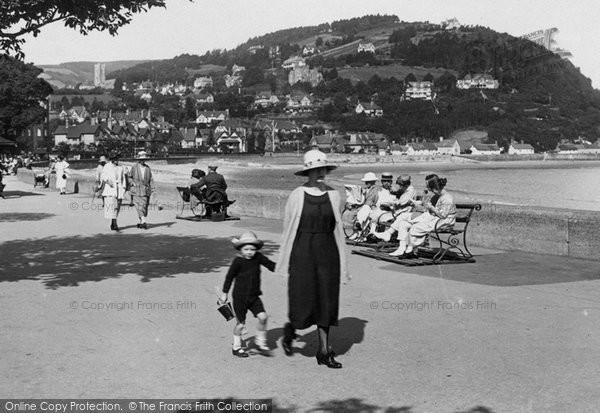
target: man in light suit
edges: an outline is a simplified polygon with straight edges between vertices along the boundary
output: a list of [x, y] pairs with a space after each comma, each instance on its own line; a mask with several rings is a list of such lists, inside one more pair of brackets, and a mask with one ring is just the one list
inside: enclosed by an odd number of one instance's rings
[[151, 194], [154, 192], [154, 184], [151, 169], [144, 161], [148, 158], [146, 152], [142, 151], [137, 155], [138, 163], [130, 169], [131, 182], [132, 180], [130, 192], [133, 198], [133, 201], [138, 214], [139, 222], [137, 225], [138, 228], [144, 229], [148, 228], [146, 221]]

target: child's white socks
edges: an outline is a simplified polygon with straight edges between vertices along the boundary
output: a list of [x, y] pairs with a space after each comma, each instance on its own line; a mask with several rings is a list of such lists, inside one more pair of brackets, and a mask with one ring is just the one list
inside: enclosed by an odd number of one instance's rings
[[239, 335], [233, 335], [233, 349], [236, 350], [241, 348], [242, 347], [241, 342], [241, 336]]

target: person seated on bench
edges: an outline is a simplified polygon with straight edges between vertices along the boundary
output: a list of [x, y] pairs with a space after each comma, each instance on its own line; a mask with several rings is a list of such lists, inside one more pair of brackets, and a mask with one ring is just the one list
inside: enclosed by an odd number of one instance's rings
[[447, 182], [447, 178], [440, 178], [437, 175], [427, 180], [427, 189], [438, 197], [435, 206], [430, 200], [426, 201], [423, 205], [427, 211], [410, 221], [411, 225], [407, 233], [407, 236], [401, 237], [399, 231], [399, 249], [389, 254], [393, 256], [400, 256], [412, 254], [414, 250], [424, 242], [426, 236], [436, 228], [445, 228], [453, 226], [456, 221], [456, 207], [452, 195], [444, 189]]
[[[388, 222], [392, 219], [397, 220], [409, 220], [413, 211], [413, 202], [416, 198], [416, 191], [414, 187], [411, 183], [411, 176], [399, 176], [395, 182], [397, 183], [390, 188], [390, 193], [397, 198], [394, 205], [390, 209], [391, 211], [389, 215], [383, 215], [379, 218], [379, 222]], [[381, 238], [381, 234], [374, 231], [373, 225], [370, 232], [377, 237]]]
[[[356, 215], [356, 221], [360, 224], [361, 230], [366, 225], [371, 212], [376, 207], [379, 189], [375, 184], [378, 179], [375, 174], [371, 172], [367, 172], [361, 180], [366, 186], [362, 189], [363, 197], [362, 195], [363, 203]], [[359, 233], [354, 233], [349, 239], [356, 239], [359, 235]]]
[[375, 207], [370, 212], [369, 217], [371, 221], [370, 228], [370, 234], [374, 233], [378, 224], [382, 222], [386, 222], [392, 220], [394, 217], [393, 212], [394, 212], [399, 201], [398, 197], [390, 192], [393, 181], [393, 175], [387, 171], [381, 174], [381, 184], [382, 188], [379, 190]]
[[197, 201], [203, 202], [205, 199], [206, 184], [204, 178], [207, 174], [205, 172], [199, 169], [193, 169], [191, 173], [191, 177], [189, 183], [190, 194], [192, 194], [199, 200]]
[[[396, 181], [399, 186], [408, 185], [400, 197], [399, 204], [404, 206], [407, 202], [409, 205], [404, 208], [404, 211], [397, 215], [396, 218], [389, 228], [382, 232], [378, 232], [372, 233], [375, 237], [388, 242], [396, 231], [398, 232], [398, 240], [408, 240], [408, 232], [413, 224], [418, 221], [419, 217], [426, 211], [425, 204], [430, 203], [436, 206], [438, 196], [425, 189], [421, 201], [416, 201], [416, 191], [412, 185], [410, 176], [408, 177], [401, 177]], [[426, 187], [429, 180], [437, 177], [436, 173], [425, 176], [425, 181]], [[395, 250], [391, 255], [395, 256], [402, 255], [400, 251], [404, 252], [404, 249], [399, 248], [397, 253]]]
[[210, 204], [214, 205], [218, 204], [222, 206], [222, 210], [227, 216], [227, 207], [236, 201], [229, 201], [226, 192], [227, 186], [224, 176], [216, 172], [217, 166], [213, 164], [208, 166], [209, 171], [204, 178], [204, 181], [206, 185], [206, 202], [209, 204], [207, 208], [207, 215], [211, 215], [213, 209]]

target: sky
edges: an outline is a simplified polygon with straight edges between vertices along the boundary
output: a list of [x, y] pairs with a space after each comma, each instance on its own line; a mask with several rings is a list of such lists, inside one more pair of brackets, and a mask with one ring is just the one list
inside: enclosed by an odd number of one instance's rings
[[199, 0], [167, 0], [167, 9], [153, 9], [146, 13], [134, 15], [132, 22], [113, 37], [107, 33], [97, 32], [84, 36], [60, 23], [54, 23], [43, 28], [37, 38], [27, 36], [25, 47], [25, 61], [40, 65], [76, 61], [104, 62], [122, 60], [167, 59], [184, 53], [201, 55], [212, 49], [232, 49], [250, 38], [283, 29], [313, 25], [372, 14], [396, 15], [403, 21], [428, 21], [436, 24], [455, 16], [463, 25], [480, 25], [516, 36], [552, 27], [560, 29], [554, 38], [558, 47], [569, 50], [573, 55], [571, 60], [592, 83], [595, 88], [600, 89], [600, 53], [597, 43], [600, 39], [600, 8], [595, 0], [562, 1], [557, 0], [336, 0], [231, 0], [226, 2]]

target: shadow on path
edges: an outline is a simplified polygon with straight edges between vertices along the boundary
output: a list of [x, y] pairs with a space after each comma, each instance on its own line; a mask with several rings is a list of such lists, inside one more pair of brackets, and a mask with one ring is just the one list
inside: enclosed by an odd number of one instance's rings
[[6, 189], [3, 193], [3, 195], [6, 199], [13, 198], [18, 198], [26, 196], [40, 196], [44, 194], [22, 191], [18, 190], [10, 191], [12, 190], [6, 191]]
[[438, 265], [433, 265], [418, 267], [408, 267], [397, 264], [387, 265], [383, 268], [387, 270], [398, 271], [446, 280], [465, 282], [475, 284], [506, 287], [574, 282], [600, 279], [600, 262], [566, 257], [519, 252], [506, 253], [475, 256], [477, 263]]
[[[126, 274], [138, 275], [141, 282], [150, 282], [153, 278], [168, 277], [184, 273], [209, 273], [230, 264], [235, 254], [229, 238], [207, 238], [200, 236], [178, 236], [150, 233], [142, 231], [136, 234], [110, 233], [91, 236], [53, 237], [30, 240], [17, 240], [0, 244], [0, 282], [27, 280], [40, 280], [50, 289], [67, 286], [78, 286], [81, 282], [96, 281], [120, 277]], [[263, 248], [265, 254], [272, 254], [279, 246], [267, 242]]]
[[[373, 404], [358, 398], [349, 398], [347, 399], [333, 399], [319, 402], [315, 402], [314, 407], [307, 409], [301, 409], [297, 406], [293, 405], [284, 406], [276, 401], [272, 401], [270, 411], [280, 413], [289, 413], [302, 411], [309, 412], [338, 413], [373, 413], [377, 412], [392, 413], [414, 413], [413, 407], [407, 406], [398, 407], [390, 406], [386, 407]], [[217, 409], [217, 402], [213, 399], [213, 409], [205, 409], [206, 403], [206, 399], [192, 403], [192, 406], [204, 406], [201, 410], [194, 409], [185, 411], [186, 413], [209, 412], [230, 412], [239, 411], [232, 407], [232, 409]], [[454, 413], [494, 413], [491, 409], [481, 406], [477, 406], [468, 410]], [[218, 401], [222, 401], [224, 406], [236, 406], [231, 402], [245, 400], [240, 398], [227, 397]], [[252, 403], [259, 403], [269, 400], [261, 399], [253, 399]], [[181, 413], [185, 410], [180, 410], [176, 413]], [[449, 409], [448, 413], [452, 413]]]
[[[353, 345], [363, 342], [367, 321], [353, 317], [346, 317], [339, 320], [338, 326], [332, 326], [330, 330], [330, 344], [336, 355], [342, 355], [349, 351]], [[318, 335], [316, 327], [311, 327], [310, 331], [304, 334], [297, 332], [298, 337], [294, 343], [306, 343], [302, 348], [295, 346], [294, 354], [299, 354], [306, 357], [315, 357], [318, 347]], [[267, 331], [267, 343], [269, 347], [273, 349], [278, 347], [278, 340], [283, 337], [283, 328], [277, 328]]]
[[0, 213], [0, 222], [11, 222], [32, 221], [39, 221], [53, 217], [56, 214], [42, 213], [21, 213], [15, 212], [17, 213]]

